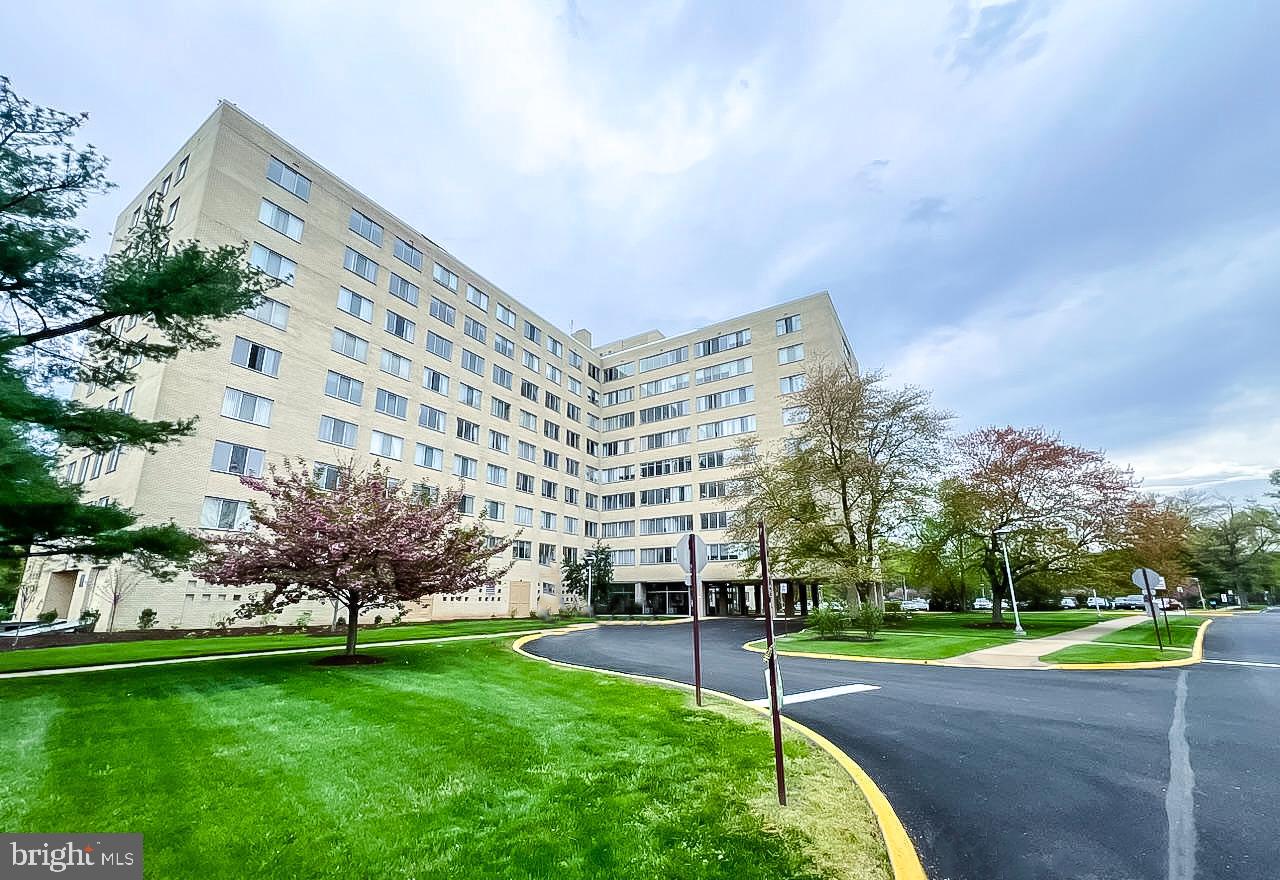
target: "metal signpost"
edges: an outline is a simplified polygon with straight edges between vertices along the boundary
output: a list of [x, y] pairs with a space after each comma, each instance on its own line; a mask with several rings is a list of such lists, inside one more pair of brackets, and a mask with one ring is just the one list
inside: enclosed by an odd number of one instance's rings
[[758, 529], [763, 601], [765, 606], [767, 647], [766, 658], [768, 669], [768, 687], [773, 733], [778, 800], [780, 805], [787, 805], [780, 715], [777, 659], [773, 628], [773, 602], [772, 587], [769, 575], [765, 526], [762, 519], [758, 523]]
[[1019, 637], [1027, 635], [1021, 624], [1017, 600], [1006, 545], [1005, 536], [1008, 532], [998, 531], [994, 534], [1000, 535], [1000, 540], [1012, 608], [1015, 621], [1014, 635]]
[[1156, 611], [1155, 600], [1153, 585], [1159, 582], [1160, 576], [1153, 570], [1144, 567], [1133, 571], [1131, 578], [1134, 585], [1142, 589], [1151, 609], [1151, 613], [1159, 650], [1163, 652], [1163, 645], [1161, 637], [1159, 623]]
[[705, 541], [691, 533], [675, 545], [674, 551], [677, 563], [689, 575], [690, 589], [690, 600], [693, 623], [693, 655], [696, 705], [702, 706], [700, 639], [700, 627], [698, 573], [706, 566], [708, 557]]

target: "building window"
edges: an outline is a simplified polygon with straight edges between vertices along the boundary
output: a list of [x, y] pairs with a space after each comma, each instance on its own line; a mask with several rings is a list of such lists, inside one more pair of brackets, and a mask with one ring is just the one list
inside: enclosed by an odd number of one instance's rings
[[521, 439], [518, 443], [518, 457], [524, 460], [532, 462], [536, 461], [536, 446]]
[[645, 408], [639, 411], [641, 425], [687, 416], [690, 412], [688, 399]]
[[800, 331], [802, 327], [801, 317], [798, 313], [797, 314], [781, 318], [776, 321], [776, 335], [781, 336]]
[[558, 483], [544, 479], [541, 482], [541, 497], [551, 500], [556, 500], [558, 493]]
[[385, 314], [384, 330], [410, 343], [414, 341], [416, 329], [415, 322], [388, 309]]
[[377, 456], [397, 460], [401, 460], [403, 456], [403, 438], [379, 431], [371, 431], [370, 453]]
[[671, 458], [645, 462], [640, 465], [640, 477], [647, 478], [690, 472], [692, 469], [691, 456]]
[[692, 531], [693, 519], [692, 515], [675, 516], [652, 518], [640, 520], [640, 535], [675, 534]]
[[443, 451], [439, 448], [418, 442], [415, 448], [415, 464], [418, 466], [439, 471], [442, 470]]
[[215, 441], [211, 465], [212, 471], [226, 474], [256, 476], [262, 473], [265, 457], [265, 450], [223, 441]]
[[501, 522], [505, 521], [505, 506], [502, 502], [487, 500], [484, 503], [483, 514], [484, 518], [494, 521]]
[[689, 348], [685, 346], [673, 350], [641, 358], [638, 363], [638, 371], [642, 373], [675, 365], [688, 361]]
[[373, 304], [371, 300], [341, 286], [338, 299], [338, 309], [367, 323], [371, 323], [373, 310]]
[[657, 548], [642, 548], [640, 551], [640, 565], [653, 564], [670, 564], [675, 562], [675, 552], [674, 547], [661, 547]]
[[522, 409], [520, 412], [519, 422], [521, 427], [533, 431], [537, 431], [537, 418], [534, 414]]
[[474, 515], [475, 509], [475, 497], [471, 495], [462, 495], [457, 502], [457, 507], [460, 513], [467, 515]]
[[518, 560], [527, 560], [531, 559], [531, 555], [532, 545], [530, 541], [524, 540], [516, 540], [512, 542], [512, 558]]
[[488, 433], [489, 439], [489, 448], [500, 453], [509, 454], [509, 435], [490, 429]]
[[456, 293], [458, 289], [458, 276], [453, 272], [439, 264], [435, 263], [433, 269], [433, 279], [439, 284]]
[[429, 330], [427, 338], [426, 350], [447, 361], [451, 361], [452, 353], [452, 342], [445, 338]]
[[542, 336], [542, 331], [538, 326], [527, 320], [525, 320], [523, 328], [523, 337], [536, 344], [541, 344]]
[[688, 502], [692, 500], [692, 485], [647, 489], [640, 492], [640, 505], [649, 506]]
[[636, 424], [635, 417], [635, 412], [625, 412], [605, 418], [603, 431], [608, 432], [630, 428]]
[[699, 484], [699, 499], [703, 500], [719, 498], [725, 497], [728, 493], [728, 481], [719, 481], [703, 482]]
[[272, 156], [268, 162], [267, 179], [292, 193], [304, 201], [308, 201], [311, 187], [311, 182], [307, 177], [287, 166], [280, 160]]
[[446, 427], [446, 413], [442, 410], [437, 409], [425, 404], [420, 404], [418, 421], [420, 426], [432, 430], [443, 433]]
[[804, 343], [798, 343], [793, 345], [778, 349], [778, 364], [783, 365], [797, 362], [804, 359]]
[[482, 344], [486, 342], [487, 331], [485, 325], [469, 315], [465, 317], [463, 330], [464, 334]]
[[338, 488], [341, 476], [341, 471], [336, 465], [322, 462], [315, 462], [313, 469], [313, 480], [317, 487], [328, 491], [332, 491]]
[[259, 221], [269, 227], [295, 241], [300, 243], [304, 228], [304, 221], [300, 218], [278, 205], [264, 198], [260, 204]]
[[245, 313], [248, 317], [281, 330], [286, 330], [290, 311], [289, 306], [272, 298], [264, 296], [256, 306]]
[[347, 246], [344, 256], [344, 268], [372, 283], [377, 282], [378, 265], [375, 261]]
[[689, 373], [683, 373], [642, 383], [639, 387], [640, 398], [649, 397], [684, 389], [689, 387]]
[[635, 551], [631, 549], [626, 550], [611, 550], [610, 553], [612, 563], [614, 567], [635, 566]]
[[522, 350], [522, 365], [535, 373], [539, 372], [541, 362], [538, 356], [527, 350]]
[[735, 448], [699, 453], [699, 469], [714, 469], [731, 465], [742, 457], [740, 450]]
[[495, 334], [494, 350], [507, 358], [514, 358], [515, 346], [513, 341], [499, 334]]
[[510, 328], [515, 330], [517, 317], [515, 312], [501, 303], [495, 304], [495, 315], [498, 320]]
[[459, 402], [476, 409], [481, 409], [482, 405], [482, 392], [478, 389], [465, 383], [460, 383]]
[[279, 351], [238, 336], [234, 340], [231, 359], [232, 363], [250, 370], [277, 378], [281, 354]]
[[699, 369], [695, 371], [695, 384], [702, 384], [752, 372], [752, 361], [750, 357], [740, 359], [719, 364], [709, 367]]
[[179, 198], [175, 198], [169, 206], [166, 216], [166, 224], [172, 225], [176, 219], [180, 200]]
[[451, 327], [455, 325], [456, 317], [456, 309], [452, 306], [437, 298], [432, 297], [429, 309], [431, 316], [447, 324]]
[[563, 357], [563, 345], [560, 341], [548, 336], [546, 340], [546, 350], [555, 357], [559, 358]]
[[483, 377], [484, 373], [485, 362], [484, 358], [464, 348], [461, 354], [460, 363], [463, 369]]
[[697, 411], [701, 412], [754, 402], [754, 386], [744, 386], [739, 388], [697, 397]]
[[548, 566], [556, 563], [556, 545], [545, 543], [539, 543], [539, 564]]
[[722, 335], [696, 343], [695, 348], [695, 357], [702, 357], [744, 346], [750, 343], [751, 339], [750, 329], [746, 329]]
[[456, 436], [460, 439], [472, 443], [478, 444], [480, 437], [480, 428], [479, 424], [460, 418], [456, 418]]
[[399, 419], [406, 419], [408, 399], [385, 389], [378, 388], [376, 393], [375, 410], [380, 413]]
[[360, 406], [362, 402], [363, 384], [360, 380], [332, 371], [327, 371], [325, 390], [326, 396], [345, 401]]
[[382, 349], [380, 357], [380, 371], [407, 381], [410, 375], [411, 367], [410, 359], [386, 349]]
[[428, 367], [424, 367], [423, 380], [423, 387], [443, 396], [447, 396], [449, 392], [449, 376]]
[[389, 274], [388, 293], [416, 307], [419, 302], [420, 291], [418, 286], [393, 272]]
[[615, 365], [604, 370], [604, 381], [609, 382], [633, 376], [635, 373], [635, 362], [631, 361]]
[[454, 458], [453, 475], [461, 478], [470, 479], [476, 479], [478, 470], [478, 463], [476, 459], [456, 454], [455, 453]]
[[331, 338], [331, 349], [335, 352], [362, 363], [367, 362], [368, 341], [338, 328], [334, 328]]
[[353, 423], [328, 416], [322, 416], [320, 420], [318, 440], [347, 448], [355, 448], [357, 436], [357, 426]]
[[489, 484], [502, 487], [507, 487], [507, 478], [508, 472], [506, 468], [493, 464], [488, 464], [486, 468], [486, 480]]
[[468, 284], [466, 291], [466, 298], [467, 302], [475, 306], [483, 311], [487, 312], [489, 300], [488, 294]]
[[690, 429], [686, 427], [669, 431], [643, 435], [639, 439], [639, 447], [641, 451], [668, 447], [688, 443], [690, 439]]
[[756, 418], [753, 414], [709, 423], [705, 423], [698, 426], [698, 440], [706, 440], [752, 432], [756, 430]]
[[497, 364], [494, 364], [492, 368], [492, 379], [494, 383], [508, 389], [512, 389], [513, 377], [513, 373]]
[[804, 390], [806, 383], [806, 378], [805, 374], [795, 374], [793, 375], [781, 377], [779, 381], [780, 385], [780, 393], [785, 394], [795, 393]]
[[491, 400], [491, 414], [495, 417], [508, 421], [510, 421], [511, 404], [494, 396]]
[[221, 414], [232, 419], [264, 426], [270, 426], [273, 400], [227, 386], [225, 390]]
[[809, 410], [807, 406], [783, 407], [781, 414], [782, 425], [789, 426], [803, 423], [808, 421], [809, 417]]
[[244, 528], [250, 521], [249, 504], [244, 501], [215, 497], [204, 497], [199, 527], [208, 529], [231, 530]]
[[395, 257], [418, 271], [422, 270], [424, 260], [423, 253], [412, 245], [397, 237], [394, 249], [394, 253]]
[[175, 186], [185, 178], [189, 165], [190, 156], [186, 155], [179, 163], [176, 170], [174, 178], [174, 184]]
[[700, 528], [703, 530], [714, 530], [725, 529], [729, 527], [729, 517], [730, 515], [728, 511], [716, 511], [714, 512], [705, 512], [700, 514]]
[[296, 262], [260, 244], [255, 242], [252, 247], [249, 261], [251, 265], [259, 269], [269, 276], [276, 278], [288, 285], [293, 285], [296, 277]]
[[353, 208], [350, 215], [349, 224], [349, 229], [377, 246], [382, 247], [384, 228], [371, 218], [357, 210]]

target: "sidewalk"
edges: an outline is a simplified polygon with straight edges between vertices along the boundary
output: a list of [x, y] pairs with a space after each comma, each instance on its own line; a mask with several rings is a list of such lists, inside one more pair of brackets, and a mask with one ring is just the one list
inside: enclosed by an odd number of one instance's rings
[[1093, 641], [1097, 638], [1139, 623], [1141, 619], [1133, 615], [1101, 621], [1092, 625], [1055, 636], [1039, 638], [1026, 638], [1010, 643], [982, 649], [953, 657], [931, 661], [932, 665], [1005, 669], [1052, 668], [1052, 664], [1042, 662], [1039, 658], [1060, 649]]

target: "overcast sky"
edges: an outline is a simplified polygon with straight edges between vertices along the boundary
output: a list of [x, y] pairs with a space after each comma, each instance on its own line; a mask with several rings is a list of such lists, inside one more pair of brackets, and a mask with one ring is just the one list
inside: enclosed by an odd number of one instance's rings
[[1045, 425], [1134, 467], [1150, 489], [1198, 485], [1238, 496], [1258, 493], [1280, 453], [1280, 2], [1088, 2], [648, 3], [395, 3], [307, 2], [69, 3], [41, 0], [6, 8], [4, 70], [21, 93], [41, 103], [92, 114], [86, 136], [109, 156], [120, 189], [93, 205], [85, 220], [104, 250], [115, 214], [212, 110], [218, 97], [230, 100], [559, 325], [592, 328], [598, 342], [655, 327], [669, 333], [828, 288], [862, 364], [931, 388], [962, 429], [986, 424]]

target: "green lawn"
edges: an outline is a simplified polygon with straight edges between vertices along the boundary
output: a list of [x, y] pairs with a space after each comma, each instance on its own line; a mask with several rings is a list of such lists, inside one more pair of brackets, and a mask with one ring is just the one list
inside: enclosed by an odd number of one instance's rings
[[1073, 646], [1042, 656], [1041, 661], [1071, 664], [1117, 662], [1138, 662], [1177, 659], [1189, 656], [1189, 650], [1193, 646], [1200, 626], [1207, 618], [1194, 615], [1172, 615], [1168, 617], [1169, 630], [1166, 636], [1164, 617], [1160, 618], [1160, 637], [1168, 650], [1158, 650], [1154, 627], [1149, 616], [1131, 626], [1095, 639], [1092, 643]]
[[[990, 622], [990, 613], [936, 613], [914, 613], [906, 623], [888, 625], [870, 642], [857, 638], [862, 634], [851, 632], [840, 638], [824, 639], [808, 630], [778, 638], [779, 649], [856, 656], [902, 659], [937, 659], [951, 657], [1016, 640], [1012, 630], [985, 630], [971, 627], [966, 624]], [[1097, 623], [1097, 615], [1091, 611], [1022, 612], [1021, 619], [1028, 638], [1049, 636]], [[1012, 623], [1012, 614], [1006, 613], [1005, 620]], [[1104, 618], [1118, 616], [1104, 613]], [[764, 645], [759, 640], [753, 646]]]
[[0, 827], [13, 832], [142, 831], [147, 876], [218, 878], [657, 878], [889, 878], [887, 859], [869, 807], [834, 761], [799, 738], [787, 742], [791, 808], [773, 805], [772, 751], [766, 725], [747, 709], [697, 710], [687, 694], [587, 672], [558, 669], [513, 654], [504, 639], [370, 650], [389, 662], [367, 667], [314, 667], [308, 654], [0, 681]]
[[[0, 672], [92, 665], [258, 651], [345, 644], [345, 633], [318, 635], [283, 633], [266, 635], [235, 635], [109, 643], [0, 651]], [[364, 629], [359, 633], [359, 646], [397, 640], [473, 634], [520, 632], [567, 625], [575, 621], [555, 619], [549, 622], [527, 619], [482, 619], [445, 621]]]

